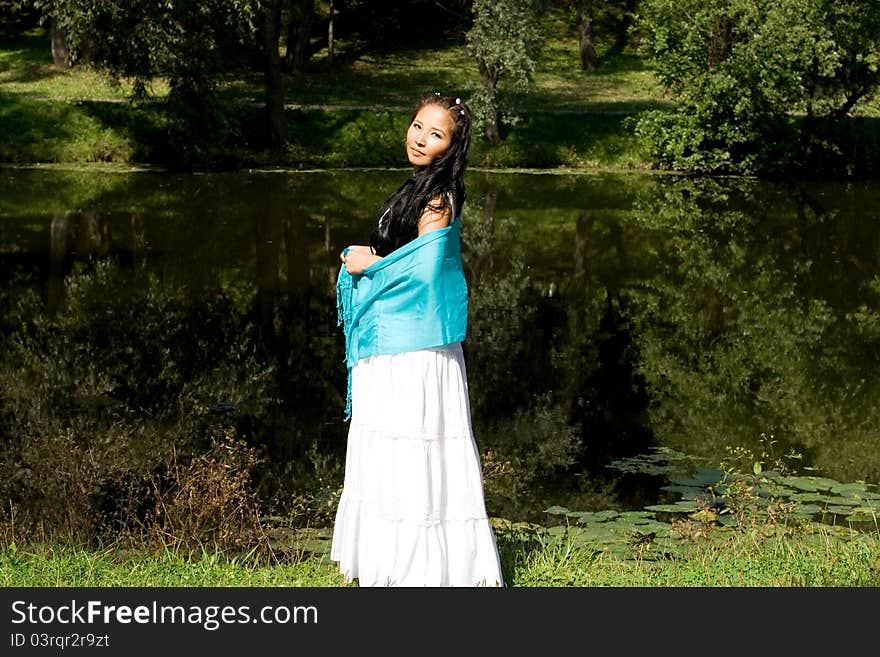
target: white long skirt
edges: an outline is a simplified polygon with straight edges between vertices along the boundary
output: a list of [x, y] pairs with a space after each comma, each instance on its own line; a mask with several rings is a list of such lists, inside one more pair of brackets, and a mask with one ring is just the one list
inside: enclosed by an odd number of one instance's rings
[[486, 515], [480, 458], [472, 431], [465, 365], [460, 342], [443, 348], [369, 357], [358, 362], [352, 370], [352, 413], [348, 439], [343, 489], [335, 520], [330, 556], [349, 583], [356, 577], [360, 586], [504, 586], [494, 532]]

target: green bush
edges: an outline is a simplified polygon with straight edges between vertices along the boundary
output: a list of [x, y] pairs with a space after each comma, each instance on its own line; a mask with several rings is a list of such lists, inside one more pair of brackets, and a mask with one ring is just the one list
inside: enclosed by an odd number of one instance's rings
[[678, 99], [675, 110], [646, 112], [636, 123], [636, 132], [649, 143], [655, 162], [665, 167], [698, 172], [760, 173], [817, 167], [824, 171], [842, 154], [840, 123], [860, 103], [875, 94], [880, 77], [880, 15], [870, 1], [840, 3], [827, 0], [647, 0], [642, 4], [641, 25], [663, 86]]

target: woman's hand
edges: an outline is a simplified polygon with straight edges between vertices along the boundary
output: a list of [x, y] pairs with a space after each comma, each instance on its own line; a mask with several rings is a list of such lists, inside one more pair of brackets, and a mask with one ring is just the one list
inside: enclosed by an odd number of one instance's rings
[[348, 273], [353, 275], [360, 274], [374, 263], [382, 258], [374, 254], [369, 246], [355, 245], [348, 247], [348, 253], [340, 253], [340, 258], [344, 264]]

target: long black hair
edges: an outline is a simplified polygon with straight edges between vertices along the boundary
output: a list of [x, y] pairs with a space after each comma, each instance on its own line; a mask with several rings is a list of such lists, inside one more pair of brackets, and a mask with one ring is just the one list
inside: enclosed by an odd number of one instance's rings
[[430, 104], [446, 109], [453, 121], [450, 147], [424, 168], [419, 169], [392, 194], [387, 198], [380, 210], [377, 223], [370, 236], [369, 244], [377, 255], [384, 256], [418, 237], [419, 219], [430, 201], [432, 210], [441, 211], [449, 207], [451, 192], [454, 216], [460, 212], [466, 197], [463, 176], [467, 163], [471, 139], [472, 118], [470, 108], [459, 99], [434, 93], [421, 98], [416, 105], [411, 118], [411, 122], [422, 108]]

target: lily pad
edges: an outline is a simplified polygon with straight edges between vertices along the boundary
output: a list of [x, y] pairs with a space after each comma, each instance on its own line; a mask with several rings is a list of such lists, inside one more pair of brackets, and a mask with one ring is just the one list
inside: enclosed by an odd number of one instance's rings
[[852, 513], [868, 514], [872, 514], [880, 516], [880, 506], [872, 506], [858, 506], [852, 509]]
[[587, 522], [594, 518], [594, 516], [597, 514], [593, 512], [581, 511], [570, 511], [564, 515], [570, 518], [574, 518], [582, 522]]
[[642, 524], [649, 524], [655, 521], [655, 513], [651, 511], [627, 511], [619, 514], [619, 515], [616, 521], [621, 521], [630, 522], [637, 525]]
[[673, 485], [665, 486], [660, 489], [679, 494], [684, 499], [692, 499], [704, 498], [707, 494], [704, 488], [693, 486], [684, 486], [675, 484]]
[[824, 512], [839, 515], [848, 515], [853, 512], [853, 508], [848, 506], [830, 505], [825, 507]]
[[626, 458], [616, 459], [605, 466], [625, 473], [634, 473], [658, 475], [667, 475], [677, 472], [681, 472], [683, 468], [681, 464], [676, 464], [675, 461], [688, 461], [692, 462], [699, 459], [690, 455], [684, 454], [665, 447], [658, 447], [648, 453]]
[[587, 546], [592, 544], [596, 544], [602, 546], [621, 542], [621, 537], [613, 532], [609, 531], [600, 525], [592, 525], [588, 527], [580, 528], [581, 531], [569, 533], [568, 538], [574, 545], [581, 546]]
[[874, 514], [864, 513], [855, 513], [855, 512], [847, 516], [847, 521], [853, 523], [878, 523], [878, 516]]
[[635, 532], [641, 534], [660, 533], [664, 533], [670, 528], [669, 524], [654, 520], [649, 520], [645, 522], [636, 523], [626, 522], [618, 519], [607, 525], [608, 529], [617, 533]]
[[600, 511], [591, 513], [589, 517], [595, 522], [603, 522], [617, 517], [620, 514], [616, 511], [612, 510], [604, 510]]
[[799, 502], [822, 502], [826, 500], [826, 495], [815, 492], [807, 492], [805, 493], [796, 493], [791, 495], [789, 499]]
[[694, 501], [690, 500], [681, 500], [671, 504], [662, 504], [646, 506], [646, 509], [654, 511], [676, 513], [687, 513], [695, 511], [699, 508], [698, 504]]
[[842, 497], [864, 500], [880, 500], [880, 493], [870, 491], [863, 486], [860, 488], [849, 488], [842, 486], [832, 488], [831, 492]]
[[826, 503], [831, 505], [852, 506], [857, 506], [861, 502], [857, 499], [849, 497], [837, 496], [833, 496], [825, 499]]
[[690, 486], [703, 487], [716, 484], [723, 480], [725, 472], [721, 470], [712, 468], [696, 468], [695, 473], [688, 477], [680, 477], [670, 478], [670, 481], [681, 486]]
[[822, 511], [822, 507], [816, 504], [797, 504], [792, 511], [792, 514], [797, 516], [806, 517], [812, 516]]
[[785, 484], [801, 490], [808, 491], [829, 490], [833, 487], [841, 483], [832, 479], [820, 477], [814, 477], [798, 476], [796, 477], [788, 477], [783, 480]]
[[832, 493], [844, 495], [844, 494], [868, 492], [865, 483], [854, 482], [852, 483], [845, 483], [836, 485], [831, 488]]
[[568, 509], [560, 506], [552, 506], [549, 508], [544, 510], [545, 513], [556, 515], [566, 515], [572, 512]]

